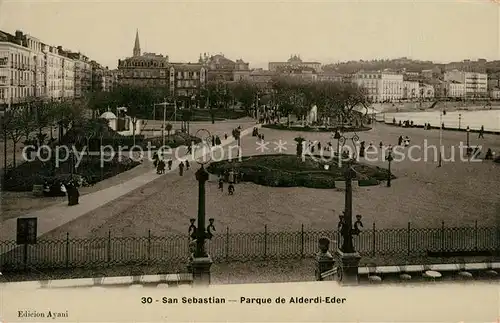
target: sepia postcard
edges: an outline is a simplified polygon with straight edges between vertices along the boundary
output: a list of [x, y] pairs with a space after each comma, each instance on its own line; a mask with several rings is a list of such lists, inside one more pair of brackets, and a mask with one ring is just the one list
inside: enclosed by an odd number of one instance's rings
[[0, 0], [0, 322], [479, 322], [500, 322], [500, 1], [486, 0], [243, 1], [239, 0]]

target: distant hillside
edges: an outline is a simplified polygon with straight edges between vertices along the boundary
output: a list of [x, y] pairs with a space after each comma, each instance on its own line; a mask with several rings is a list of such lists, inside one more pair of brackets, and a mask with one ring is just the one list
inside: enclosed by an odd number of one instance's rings
[[467, 71], [481, 72], [485, 72], [489, 74], [493, 74], [500, 73], [500, 61], [494, 61], [486, 62], [485, 60], [471, 61], [454, 62], [446, 64], [438, 64], [431, 61], [422, 61], [403, 58], [396, 59], [389, 59], [365, 61], [351, 61], [325, 65], [323, 68], [326, 71], [335, 71], [344, 74], [350, 74], [355, 73], [361, 70], [370, 71], [374, 71], [388, 69], [399, 70], [406, 69], [407, 72], [420, 72], [423, 70], [438, 68], [442, 71], [456, 69]]

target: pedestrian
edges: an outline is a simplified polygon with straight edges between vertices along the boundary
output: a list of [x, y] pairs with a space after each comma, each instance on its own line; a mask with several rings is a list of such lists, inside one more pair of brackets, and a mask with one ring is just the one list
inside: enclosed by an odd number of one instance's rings
[[233, 195], [235, 190], [234, 186], [233, 184], [229, 184], [228, 189], [228, 193], [229, 195]]
[[227, 140], [228, 136], [226, 132], [224, 135], [224, 139]]
[[156, 168], [158, 163], [159, 157], [157, 152], [155, 152], [153, 156], [154, 166]]
[[380, 141], [379, 146], [380, 149], [384, 148], [383, 147], [383, 143], [384, 142]]
[[479, 131], [479, 134], [478, 139], [482, 138], [483, 140], [484, 138], [484, 126], [482, 125]]
[[173, 163], [172, 159], [169, 159], [167, 163], [168, 165], [168, 169], [171, 170], [172, 169], [172, 165]]
[[185, 164], [186, 170], [189, 170], [190, 168], [190, 164], [188, 160], [185, 160]]
[[403, 138], [401, 134], [398, 138], [398, 144], [400, 147], [403, 142]]
[[220, 176], [218, 182], [218, 189], [221, 190], [222, 193], [224, 189], [223, 186], [224, 182], [222, 176]]
[[179, 165], [179, 175], [182, 176], [183, 176], [184, 168], [184, 164], [181, 162]]

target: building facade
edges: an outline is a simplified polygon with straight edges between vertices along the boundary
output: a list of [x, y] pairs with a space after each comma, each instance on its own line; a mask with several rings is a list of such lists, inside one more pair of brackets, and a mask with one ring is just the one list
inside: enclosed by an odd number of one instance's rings
[[429, 84], [421, 83], [419, 85], [419, 94], [421, 99], [430, 100], [428, 99], [433, 99], [435, 96], [435, 91], [433, 86]]
[[361, 71], [355, 74], [352, 81], [366, 90], [367, 98], [373, 102], [389, 102], [403, 99], [403, 92], [404, 86], [403, 75], [401, 74], [388, 71], [366, 72]]
[[[169, 61], [168, 56], [152, 53], [147, 53], [141, 54], [140, 44], [138, 31], [137, 30], [133, 49], [132, 56], [124, 59], [118, 60], [117, 80], [119, 84], [125, 85], [145, 87], [161, 87], [168, 88], [169, 84]], [[105, 72], [102, 69], [99, 76], [100, 78], [104, 77]], [[108, 73], [108, 77], [112, 78], [112, 76]]]
[[116, 75], [116, 82], [119, 84], [143, 87], [149, 87], [164, 88], [183, 105], [187, 106], [192, 103], [191, 100], [196, 101], [201, 89], [205, 87], [208, 77], [207, 73], [209, 64], [216, 71], [222, 71], [223, 79], [232, 79], [235, 67], [233, 62], [222, 57], [205, 57], [206, 60], [201, 63], [175, 63], [169, 62], [169, 57], [153, 53], [141, 53], [139, 37], [138, 33], [136, 33], [132, 57], [122, 59], [118, 61], [118, 69], [116, 73], [111, 71], [107, 72], [103, 72], [97, 77], [110, 81], [112, 84]]
[[454, 81], [448, 81], [446, 82], [445, 83], [446, 91], [445, 96], [451, 98], [464, 98], [466, 93], [466, 91], [465, 84], [460, 82]]
[[205, 53], [199, 57], [198, 63], [204, 65], [207, 72], [207, 81], [209, 82], [213, 81], [218, 82], [222, 81], [225, 82], [229, 82], [238, 81], [243, 79], [247, 79], [250, 72], [249, 64], [240, 59], [233, 61], [225, 57], [223, 54], [211, 55]]
[[454, 81], [462, 83], [465, 85], [465, 97], [488, 97], [488, 79], [487, 74], [481, 73], [467, 72], [456, 70], [452, 71], [448, 71], [444, 73], [444, 81]]
[[169, 70], [169, 91], [170, 95], [180, 101], [182, 106], [189, 106], [198, 101], [198, 97], [200, 94], [200, 90], [205, 88], [207, 80], [207, 70], [203, 64], [181, 63], [171, 63]]
[[493, 88], [489, 90], [489, 95], [490, 99], [495, 100], [500, 100], [500, 88]]
[[92, 67], [89, 58], [83, 54], [71, 52], [67, 55], [74, 60], [75, 69], [74, 67], [74, 97], [78, 99], [83, 97], [87, 93], [91, 91], [92, 87]]
[[46, 91], [48, 99], [57, 100], [61, 100], [64, 95], [64, 77], [63, 62], [64, 58], [58, 54], [57, 48], [53, 46], [46, 45], [44, 48], [44, 52], [46, 56]]
[[277, 72], [279, 68], [296, 68], [300, 67], [305, 68], [312, 68], [317, 73], [321, 73], [322, 71], [321, 63], [319, 62], [303, 62], [299, 55], [291, 55], [291, 57], [285, 62], [270, 62], [268, 63], [268, 67], [269, 71], [273, 72]]
[[[0, 31], [0, 105], [2, 109], [24, 104], [35, 100], [66, 100], [81, 96], [84, 92], [90, 88], [91, 76], [91, 71], [84, 55], [79, 54], [75, 58], [75, 54], [65, 50], [61, 46], [55, 47], [44, 43], [38, 39], [21, 31], [16, 31], [14, 35]], [[79, 63], [82, 59], [83, 63]]]
[[308, 67], [295, 67], [281, 66], [283, 67], [279, 67], [275, 70], [277, 75], [282, 76], [296, 78], [300, 79], [304, 81], [312, 82], [317, 81], [318, 77], [318, 76], [315, 69]]
[[250, 82], [254, 83], [260, 90], [267, 91], [272, 89], [272, 83], [273, 79], [278, 75], [276, 74], [278, 73], [267, 70], [259, 69], [255, 69], [250, 72], [249, 78]]
[[322, 72], [317, 74], [317, 80], [319, 81], [338, 82], [342, 82], [343, 80], [343, 76], [340, 74], [336, 72], [330, 71], [324, 71]]
[[413, 81], [403, 81], [403, 94], [402, 98], [405, 100], [413, 100], [418, 99], [420, 95], [419, 88], [419, 82]]

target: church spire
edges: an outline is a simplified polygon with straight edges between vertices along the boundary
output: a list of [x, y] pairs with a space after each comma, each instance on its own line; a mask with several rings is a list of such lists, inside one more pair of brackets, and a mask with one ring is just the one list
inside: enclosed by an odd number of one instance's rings
[[141, 52], [139, 39], [138, 28], [136, 31], [135, 43], [133, 51], [133, 55], [134, 57], [139, 56], [141, 56]]

